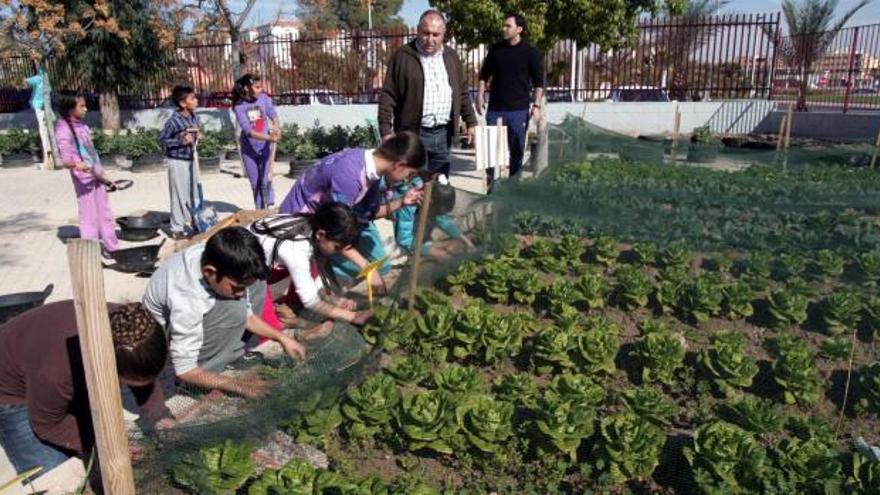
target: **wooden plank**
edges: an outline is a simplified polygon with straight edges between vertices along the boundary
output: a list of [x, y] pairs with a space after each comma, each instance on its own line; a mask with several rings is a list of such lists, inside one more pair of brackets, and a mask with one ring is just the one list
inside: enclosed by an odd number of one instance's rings
[[671, 162], [675, 163], [677, 159], [677, 149], [680, 136], [681, 114], [677, 106], [676, 105], [674, 117], [673, 140], [671, 147]]
[[872, 156], [870, 167], [874, 169], [878, 158], [878, 154], [880, 154], [880, 129], [878, 129], [878, 133], [877, 137], [875, 141], [874, 150]]
[[791, 133], [793, 120], [794, 110], [794, 104], [789, 104], [786, 122], [785, 138], [785, 142], [784, 147], [786, 151], [789, 149], [791, 140]]
[[504, 164], [502, 159], [505, 150], [507, 146], [506, 131], [503, 135], [503, 142], [502, 139], [502, 132], [507, 129], [503, 125], [503, 119], [499, 117], [496, 121], [496, 135], [495, 144], [496, 167], [497, 173], [496, 178], [505, 178], [509, 177], [510, 164], [508, 159]]
[[99, 242], [86, 240], [73, 240], [68, 243], [67, 249], [80, 346], [103, 484], [105, 493], [126, 495], [135, 493], [133, 473], [129, 457], [128, 439], [125, 432], [119, 380], [105, 295]]
[[781, 119], [778, 134], [777, 146], [777, 150], [781, 150], [783, 146], [784, 142], [784, 138], [787, 127], [787, 116], [783, 115]]
[[423, 199], [419, 208], [419, 214], [415, 242], [413, 246], [413, 262], [411, 274], [409, 295], [408, 299], [411, 307], [413, 307], [418, 283], [418, 277], [421, 261], [421, 256], [422, 246], [424, 242], [426, 225], [433, 187], [433, 181], [428, 181], [424, 188], [424, 194]]

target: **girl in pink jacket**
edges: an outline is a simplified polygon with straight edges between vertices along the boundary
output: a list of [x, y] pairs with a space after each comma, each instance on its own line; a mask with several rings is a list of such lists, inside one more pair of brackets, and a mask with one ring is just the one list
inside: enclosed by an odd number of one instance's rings
[[69, 169], [73, 181], [78, 203], [80, 238], [100, 240], [104, 256], [109, 257], [110, 253], [117, 249], [118, 243], [113, 215], [109, 206], [108, 189], [113, 184], [104, 177], [101, 163], [93, 143], [90, 130], [83, 121], [87, 111], [85, 100], [81, 95], [62, 95], [59, 101], [59, 113], [61, 118], [55, 123], [55, 134], [61, 159], [65, 167]]

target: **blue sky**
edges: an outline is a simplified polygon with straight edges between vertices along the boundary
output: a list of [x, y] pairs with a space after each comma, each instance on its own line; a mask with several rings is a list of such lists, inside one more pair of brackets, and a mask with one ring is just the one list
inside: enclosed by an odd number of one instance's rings
[[[256, 24], [268, 22], [275, 19], [280, 10], [284, 17], [292, 17], [295, 10], [295, 2], [288, 0], [259, 0], [248, 24]], [[733, 13], [768, 13], [778, 11], [780, 2], [776, 0], [732, 0], [723, 11]], [[880, 23], [880, 0], [874, 0], [850, 21], [849, 25], [860, 25]], [[415, 24], [420, 14], [429, 7], [428, 0], [405, 0], [401, 13], [405, 21], [409, 24]], [[858, 0], [841, 0], [839, 9], [843, 11], [855, 4]], [[231, 0], [232, 9], [239, 8], [244, 2], [240, 0]]]

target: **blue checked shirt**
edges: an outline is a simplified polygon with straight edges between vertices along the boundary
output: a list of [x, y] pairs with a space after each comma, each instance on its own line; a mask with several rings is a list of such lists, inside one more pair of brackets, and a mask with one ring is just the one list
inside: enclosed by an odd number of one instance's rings
[[189, 118], [177, 110], [166, 123], [158, 138], [159, 143], [165, 150], [165, 156], [170, 159], [186, 161], [192, 161], [193, 157], [193, 144], [184, 145], [181, 140], [183, 131], [189, 128], [199, 128], [199, 122], [198, 117], [194, 114]]

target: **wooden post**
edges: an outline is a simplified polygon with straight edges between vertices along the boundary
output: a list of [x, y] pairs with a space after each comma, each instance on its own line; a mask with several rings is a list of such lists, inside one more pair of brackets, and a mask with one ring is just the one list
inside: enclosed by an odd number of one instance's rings
[[777, 150], [781, 150], [783, 146], [785, 137], [785, 133], [787, 128], [787, 116], [783, 115], [781, 119], [778, 133]]
[[792, 125], [793, 121], [794, 104], [789, 104], [786, 122], [785, 138], [785, 142], [784, 146], [786, 151], [788, 150], [790, 146]]
[[73, 240], [68, 243], [68, 257], [81, 353], [103, 483], [105, 493], [135, 495], [134, 479], [129, 456], [128, 441], [124, 427], [120, 389], [105, 294], [98, 242], [87, 240]]
[[503, 126], [503, 119], [499, 117], [496, 121], [496, 129], [495, 152], [497, 173], [496, 178], [505, 178], [509, 177], [509, 160], [505, 167], [501, 160], [506, 143], [506, 135], [503, 143], [501, 134]]
[[877, 137], [875, 141], [874, 151], [873, 152], [870, 167], [871, 165], [871, 169], [874, 169], [878, 158], [878, 153], [880, 153], [880, 129], [878, 129], [878, 133]]
[[671, 161], [674, 165], [677, 159], [677, 149], [680, 137], [681, 114], [677, 106], [676, 107], [674, 117], [673, 138], [670, 155], [671, 155]]
[[419, 215], [415, 240], [412, 248], [413, 256], [409, 295], [408, 299], [411, 307], [413, 307], [418, 283], [418, 277], [421, 260], [421, 254], [422, 246], [424, 242], [425, 232], [433, 187], [433, 181], [428, 181], [425, 185], [423, 199], [419, 208]]

